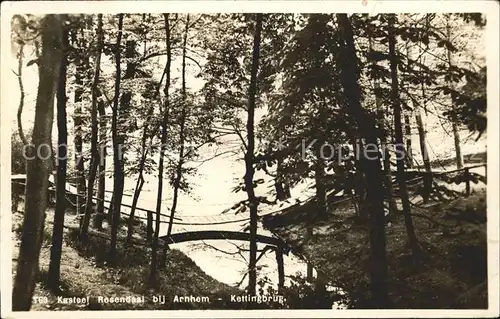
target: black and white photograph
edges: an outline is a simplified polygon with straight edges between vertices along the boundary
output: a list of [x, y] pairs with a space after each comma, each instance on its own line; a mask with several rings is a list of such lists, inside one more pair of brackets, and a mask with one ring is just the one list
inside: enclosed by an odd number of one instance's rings
[[433, 8], [430, 1], [413, 1], [406, 11], [403, 1], [391, 12], [393, 1], [323, 1], [330, 5], [292, 1], [241, 3], [233, 1], [189, 1], [175, 5], [167, 1], [35, 1], [2, 3], [1, 202], [2, 317], [42, 314], [104, 318], [113, 314], [128, 317], [189, 316], [214, 317], [270, 316], [311, 317], [390, 316], [498, 316], [498, 214], [498, 2], [486, 1], [446, 1]]

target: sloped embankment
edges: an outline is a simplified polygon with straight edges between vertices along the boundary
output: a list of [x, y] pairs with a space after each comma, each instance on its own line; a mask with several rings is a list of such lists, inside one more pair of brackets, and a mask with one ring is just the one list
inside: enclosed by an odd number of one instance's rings
[[[432, 207], [412, 207], [416, 232], [426, 258], [416, 260], [412, 257], [408, 246], [403, 214], [391, 217], [386, 232], [389, 267], [389, 293], [395, 308], [487, 308], [487, 255], [486, 226], [486, 190], [478, 190], [467, 198], [460, 198], [449, 202], [436, 204]], [[364, 308], [369, 297], [368, 281], [369, 253], [368, 227], [355, 221], [352, 203], [348, 201], [332, 207], [329, 216], [314, 224], [315, 234], [312, 239], [306, 242], [305, 216], [312, 211], [312, 206], [297, 206], [287, 210], [281, 214], [269, 217], [264, 220], [264, 226], [296, 247], [297, 251], [301, 254], [328, 278], [328, 284], [335, 287], [341, 287], [348, 295], [351, 308]]]
[[[228, 304], [229, 294], [241, 294], [240, 290], [217, 281], [208, 275], [183, 253], [175, 249], [169, 249], [166, 267], [159, 272], [156, 292], [147, 287], [150, 257], [150, 248], [143, 245], [137, 245], [124, 249], [125, 221], [119, 235], [118, 245], [119, 253], [118, 257], [120, 261], [117, 266], [112, 267], [106, 264], [106, 259], [109, 243], [107, 239], [108, 231], [91, 231], [88, 243], [81, 245], [76, 238], [78, 223], [74, 215], [66, 215], [64, 242], [61, 263], [61, 274], [62, 280], [60, 296], [67, 297], [79, 297], [90, 296], [90, 302], [89, 306], [74, 304], [64, 304], [58, 303], [57, 296], [46, 288], [46, 280], [50, 257], [53, 211], [49, 210], [47, 213], [43, 244], [40, 257], [40, 268], [41, 272], [34, 293], [34, 297], [47, 297], [48, 303], [34, 303], [31, 310], [102, 310], [177, 309], [229, 309], [239, 304]], [[13, 215], [14, 246], [13, 251], [13, 276], [16, 268], [22, 221], [22, 214], [16, 211]], [[145, 304], [96, 303], [97, 296], [112, 297], [136, 296], [145, 296]], [[210, 298], [210, 303], [192, 303], [188, 302], [174, 303], [172, 298], [176, 295], [181, 296], [206, 296]], [[152, 303], [151, 297], [155, 295], [163, 295], [167, 296], [165, 304]], [[137, 223], [136, 228], [138, 235], [134, 236], [137, 241], [146, 232], [142, 223]]]

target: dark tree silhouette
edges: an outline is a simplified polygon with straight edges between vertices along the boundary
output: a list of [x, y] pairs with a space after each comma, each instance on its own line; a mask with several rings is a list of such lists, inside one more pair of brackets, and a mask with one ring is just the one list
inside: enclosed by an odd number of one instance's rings
[[[62, 25], [61, 16], [55, 15], [47, 15], [41, 20], [40, 31], [42, 42], [41, 55], [38, 62], [39, 67], [39, 82], [36, 102], [35, 117], [32, 139], [32, 145], [28, 148], [27, 171], [27, 177], [25, 191], [25, 207], [20, 247], [16, 273], [13, 286], [12, 305], [14, 311], [26, 311], [30, 309], [34, 290], [40, 252], [41, 248], [45, 217], [45, 211], [47, 207], [51, 156], [47, 156], [47, 145], [51, 145], [51, 138], [52, 132], [54, 96], [57, 90], [62, 56]], [[34, 151], [42, 145], [46, 146], [39, 149], [44, 153], [37, 157]]]
[[97, 98], [98, 100], [99, 89], [98, 89], [101, 65], [101, 56], [104, 42], [102, 14], [98, 14], [97, 39], [97, 49], [95, 61], [95, 69], [92, 87], [92, 98], [91, 121], [91, 163], [89, 169], [89, 177], [87, 191], [85, 211], [85, 215], [84, 215], [80, 230], [80, 238], [83, 242], [87, 239], [88, 233], [88, 229], [92, 212], [94, 208], [93, 203], [94, 184], [100, 159], [100, 154], [98, 148], [98, 103]]
[[399, 185], [399, 194], [401, 198], [409, 244], [415, 257], [419, 256], [421, 253], [417, 238], [415, 232], [411, 214], [410, 204], [406, 182], [405, 166], [406, 152], [403, 138], [401, 108], [401, 104], [399, 92], [398, 75], [397, 71], [398, 65], [396, 51], [396, 43], [394, 26], [395, 20], [395, 14], [389, 14], [389, 36], [388, 40], [389, 46], [389, 55], [391, 74], [391, 98], [394, 115], [395, 135], [396, 148], [397, 178]]
[[[60, 279], [60, 267], [62, 251], [64, 225], [64, 221], [67, 201], [66, 196], [67, 154], [67, 139], [68, 135], [67, 128], [66, 101], [67, 103], [66, 90], [67, 64], [67, 56], [63, 55], [61, 61], [59, 81], [57, 92], [57, 117], [58, 139], [58, 160], [56, 182], [56, 204], [54, 216], [51, 251], [48, 275], [48, 282], [51, 289], [57, 291]], [[64, 25], [62, 33], [62, 45], [65, 52], [69, 47], [68, 34], [68, 27]]]
[[362, 156], [362, 165], [367, 181], [367, 202], [370, 214], [370, 270], [370, 285], [373, 307], [384, 308], [389, 305], [387, 282], [387, 264], [385, 230], [385, 221], [383, 199], [383, 177], [380, 160], [377, 137], [379, 133], [376, 128], [375, 120], [367, 114], [360, 104], [361, 92], [359, 84], [359, 68], [357, 64], [356, 53], [351, 22], [346, 14], [336, 14], [343, 42], [345, 46], [339, 59], [339, 64], [341, 72], [341, 82], [344, 89], [351, 113], [358, 124], [359, 129], [367, 144], [371, 145], [370, 151], [366, 148], [362, 150], [365, 154], [370, 152], [370, 159]]
[[120, 49], [123, 30], [123, 14], [118, 14], [118, 33], [115, 51], [115, 62], [116, 66], [115, 85], [115, 94], [113, 103], [112, 124], [113, 157], [114, 176], [113, 181], [113, 198], [112, 209], [111, 232], [111, 241], [109, 253], [109, 260], [112, 264], [116, 262], [118, 229], [120, 221], [121, 204], [122, 200], [124, 185], [124, 176], [121, 149], [121, 145], [118, 134], [118, 113], [120, 93], [121, 69], [121, 49]]
[[254, 129], [254, 115], [256, 102], [257, 86], [257, 75], [259, 66], [260, 46], [262, 27], [262, 14], [255, 14], [255, 29], [253, 49], [251, 73], [250, 84], [248, 93], [247, 124], [247, 148], [245, 156], [245, 162], [246, 172], [244, 178], [245, 186], [249, 201], [250, 219], [250, 246], [249, 273], [248, 294], [255, 294], [256, 290], [257, 271], [256, 267], [257, 251], [257, 242], [256, 238], [257, 230], [257, 214], [258, 202], [255, 195], [253, 182], [254, 172], [254, 150], [255, 146]]
[[169, 14], [164, 14], [165, 32], [166, 39], [167, 59], [165, 70], [166, 81], [164, 90], [165, 98], [165, 102], [161, 126], [161, 133], [160, 158], [158, 165], [158, 185], [157, 192], [156, 213], [155, 226], [152, 243], [152, 253], [150, 269], [149, 282], [150, 286], [154, 286], [156, 281], [156, 274], [158, 266], [158, 261], [157, 256], [159, 244], [159, 236], [160, 226], [163, 183], [164, 161], [165, 154], [164, 153], [165, 146], [167, 139], [167, 132], [170, 106], [169, 93], [170, 82], [171, 52], [171, 33], [169, 21]]

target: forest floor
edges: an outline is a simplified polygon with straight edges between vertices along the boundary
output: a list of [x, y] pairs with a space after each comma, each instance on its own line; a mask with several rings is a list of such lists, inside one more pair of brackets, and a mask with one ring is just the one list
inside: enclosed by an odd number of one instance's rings
[[[156, 289], [151, 289], [146, 285], [148, 279], [151, 249], [143, 245], [135, 245], [127, 250], [123, 247], [126, 234], [126, 223], [124, 222], [119, 233], [118, 244], [118, 265], [113, 267], [105, 263], [109, 248], [108, 233], [105, 229], [101, 231], [91, 230], [88, 243], [83, 246], [77, 239], [78, 220], [74, 214], [67, 214], [65, 218], [65, 229], [61, 263], [61, 284], [59, 296], [68, 297], [77, 297], [90, 296], [89, 306], [81, 306], [77, 304], [65, 305], [57, 302], [57, 296], [48, 289], [46, 283], [49, 264], [52, 231], [53, 209], [48, 209], [47, 213], [40, 259], [40, 271], [34, 294], [35, 297], [47, 297], [48, 303], [34, 303], [31, 310], [112, 310], [195, 309], [230, 309], [236, 307], [236, 303], [228, 304], [230, 294], [242, 294], [239, 289], [221, 283], [209, 276], [181, 251], [174, 249], [169, 250], [165, 269], [159, 270]], [[21, 212], [14, 212], [13, 219], [14, 242], [12, 270], [14, 277], [19, 249], [21, 229], [23, 216]], [[96, 303], [97, 296], [110, 297], [145, 296], [145, 304]], [[183, 296], [206, 296], [210, 298], [210, 303], [173, 302], [174, 295]], [[137, 235], [134, 235], [136, 242], [145, 237], [145, 226], [138, 222], [135, 227]], [[165, 304], [152, 303], [151, 297], [156, 295], [166, 295]]]
[[[411, 209], [416, 234], [423, 254], [418, 258], [414, 258], [408, 245], [404, 217], [402, 213], [393, 214], [387, 219], [386, 236], [386, 245], [389, 267], [389, 294], [394, 308], [474, 308], [488, 308], [487, 287], [486, 191], [485, 184], [474, 184], [471, 195], [424, 205], [413, 197]], [[326, 278], [326, 285], [342, 288], [345, 293], [341, 298], [347, 297], [349, 306], [355, 308], [365, 308], [369, 299], [369, 239], [367, 225], [356, 218], [352, 201], [344, 201], [338, 205], [330, 204], [329, 215], [317, 220], [313, 225], [314, 233], [312, 239], [306, 240], [306, 219], [311, 207], [306, 205], [288, 209], [264, 220], [264, 226], [296, 248], [295, 253], [301, 256]]]

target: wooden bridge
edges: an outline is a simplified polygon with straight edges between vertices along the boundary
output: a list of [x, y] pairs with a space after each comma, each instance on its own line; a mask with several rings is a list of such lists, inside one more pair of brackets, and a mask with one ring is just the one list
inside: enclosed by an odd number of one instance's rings
[[[223, 231], [193, 231], [189, 232], [185, 232], [172, 234], [168, 236], [164, 236], [160, 237], [166, 244], [173, 244], [185, 242], [189, 241], [202, 240], [227, 240], [250, 241], [250, 234], [245, 232]], [[277, 238], [268, 236], [261, 235], [257, 234], [256, 236], [258, 242], [277, 247], [286, 250], [288, 245], [283, 241]]]
[[[245, 232], [225, 231], [193, 231], [189, 232], [176, 233], [166, 236], [159, 237], [159, 239], [163, 240], [166, 245], [199, 240], [227, 240], [250, 241], [250, 234]], [[286, 254], [287, 256], [291, 248], [287, 243], [279, 238], [256, 234], [257, 242], [259, 242], [267, 245], [261, 252], [261, 253], [257, 258], [256, 262], [269, 250], [274, 250], [275, 253], [278, 271], [278, 289], [281, 290], [284, 286], [285, 273], [284, 272], [284, 262], [283, 255]]]

